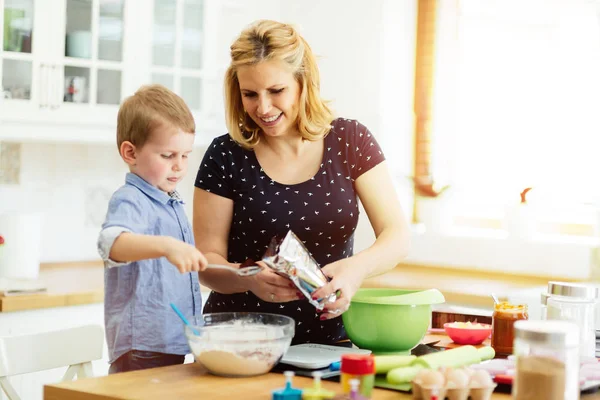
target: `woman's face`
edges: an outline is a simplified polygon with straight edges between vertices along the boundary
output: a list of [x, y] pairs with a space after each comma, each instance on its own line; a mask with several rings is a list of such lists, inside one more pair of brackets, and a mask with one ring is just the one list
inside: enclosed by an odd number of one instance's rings
[[239, 67], [237, 73], [244, 109], [251, 118], [261, 129], [265, 135], [273, 137], [280, 137], [298, 134], [295, 123], [298, 116], [300, 86], [293, 74], [282, 61], [275, 60], [261, 62], [255, 65]]

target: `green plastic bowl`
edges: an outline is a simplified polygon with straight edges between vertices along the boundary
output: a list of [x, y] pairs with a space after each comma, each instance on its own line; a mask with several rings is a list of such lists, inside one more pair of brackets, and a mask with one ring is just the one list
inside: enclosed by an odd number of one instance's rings
[[373, 288], [371, 289], [360, 289], [351, 300], [350, 307], [342, 316], [346, 331], [351, 341], [360, 348], [368, 349], [376, 353], [402, 353], [410, 351], [423, 339], [431, 322], [432, 304], [439, 304], [445, 301], [444, 297], [438, 290], [434, 289], [419, 291]]

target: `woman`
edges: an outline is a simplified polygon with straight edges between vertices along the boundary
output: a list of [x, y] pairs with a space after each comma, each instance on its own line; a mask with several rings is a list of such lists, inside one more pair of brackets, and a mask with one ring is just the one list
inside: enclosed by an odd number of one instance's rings
[[[226, 264], [237, 267], [248, 258], [260, 260], [272, 236], [281, 236], [290, 229], [299, 236], [331, 281], [314, 293], [314, 298], [322, 298], [340, 290], [338, 300], [319, 313], [297, 290], [291, 282], [268, 269], [252, 277], [239, 277], [227, 271], [209, 270], [200, 273], [201, 282], [213, 290], [203, 312], [254, 311], [288, 315], [296, 320], [294, 344], [307, 342], [331, 344], [347, 339], [339, 311], [346, 311], [352, 298], [366, 277], [392, 269], [407, 253], [409, 238], [407, 225], [379, 146], [370, 132], [356, 120], [335, 118], [320, 96], [319, 73], [314, 55], [305, 40], [289, 25], [267, 20], [257, 22], [244, 30], [231, 47], [231, 63], [226, 73], [225, 84], [226, 116], [229, 134], [216, 138], [209, 147], [200, 166], [195, 185], [193, 225], [196, 244], [211, 263]], [[359, 212], [357, 196], [363, 204], [377, 238], [371, 247], [353, 256], [353, 234], [356, 228]]]

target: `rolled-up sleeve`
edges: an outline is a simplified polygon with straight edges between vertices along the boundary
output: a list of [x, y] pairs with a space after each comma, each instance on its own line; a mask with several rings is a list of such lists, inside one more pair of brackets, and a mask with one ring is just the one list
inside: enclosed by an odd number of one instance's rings
[[149, 230], [152, 225], [150, 213], [146, 211], [142, 204], [143, 200], [136, 193], [137, 189], [131, 190], [126, 189], [115, 192], [109, 203], [107, 214], [97, 241], [97, 246], [98, 252], [105, 264], [107, 268], [117, 267], [129, 264], [129, 261], [120, 262], [110, 259], [110, 252], [115, 241], [122, 233], [127, 232], [142, 234], [149, 234]]
[[122, 233], [132, 231], [124, 227], [113, 226], [103, 229], [100, 233], [98, 238], [97, 245], [98, 251], [107, 268], [117, 267], [129, 264], [129, 261], [122, 262], [118, 262], [110, 259], [110, 252], [115, 241]]

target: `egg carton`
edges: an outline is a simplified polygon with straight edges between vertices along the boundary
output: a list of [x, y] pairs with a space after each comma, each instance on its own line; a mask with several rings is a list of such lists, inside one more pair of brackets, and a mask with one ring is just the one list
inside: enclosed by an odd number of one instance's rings
[[433, 399], [442, 400], [446, 399], [451, 400], [489, 400], [497, 384], [493, 382], [491, 375], [487, 371], [481, 370], [472, 370], [468, 368], [446, 368], [438, 370], [421, 370], [412, 382], [412, 387], [413, 399], [418, 400], [431, 400]]

